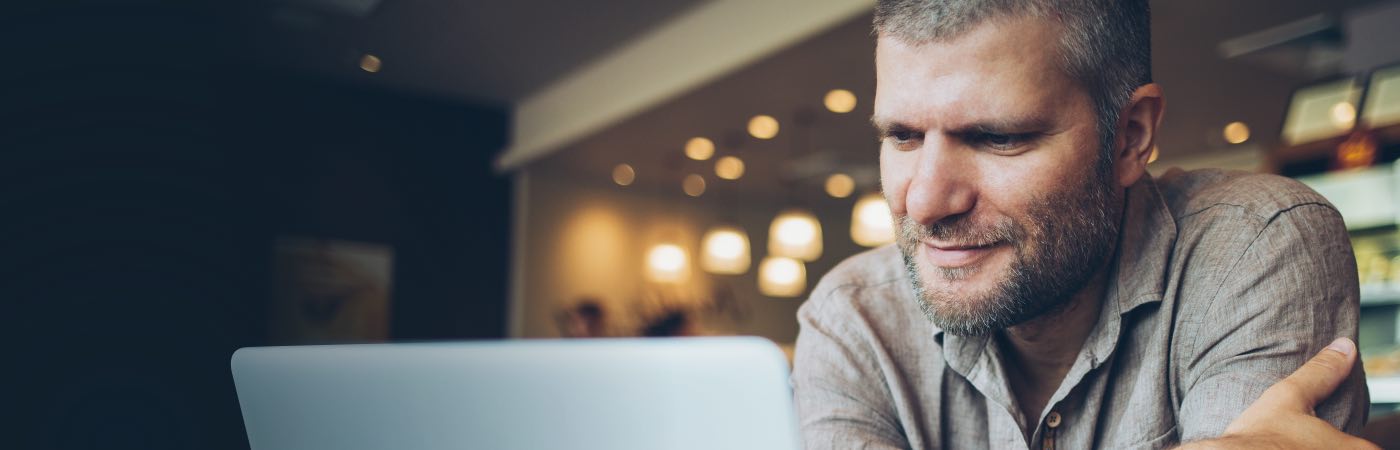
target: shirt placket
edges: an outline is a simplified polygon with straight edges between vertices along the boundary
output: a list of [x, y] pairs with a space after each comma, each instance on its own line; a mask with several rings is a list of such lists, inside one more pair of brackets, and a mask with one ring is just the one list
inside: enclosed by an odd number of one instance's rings
[[979, 353], [978, 363], [972, 370], [968, 379], [984, 397], [987, 403], [987, 422], [992, 448], [1009, 449], [1029, 449], [1031, 445], [1022, 433], [1022, 416], [1015, 406], [1005, 379], [997, 349], [991, 344], [984, 341]]
[[1025, 437], [1021, 432], [1020, 425], [1013, 415], [995, 400], [989, 397], [984, 397], [987, 404], [987, 420], [989, 443], [989, 448], [1004, 449], [1030, 450]]
[[1058, 435], [1062, 420], [1061, 414], [1057, 410], [1052, 410], [1048, 413], [1044, 422], [1044, 426], [1041, 450], [1055, 450], [1056, 448]]

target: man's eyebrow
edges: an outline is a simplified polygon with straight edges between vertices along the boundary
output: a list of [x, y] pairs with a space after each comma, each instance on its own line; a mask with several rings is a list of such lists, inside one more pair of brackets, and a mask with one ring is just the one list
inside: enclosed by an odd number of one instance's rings
[[904, 124], [900, 122], [887, 120], [883, 118], [872, 116], [870, 120], [872, 126], [881, 137], [886, 136], [895, 131], [918, 131], [915, 127]]
[[[1001, 134], [1010, 134], [1048, 131], [1055, 126], [1052, 116], [1046, 115], [1029, 115], [1022, 117], [996, 117], [955, 126], [943, 131], [950, 135]], [[922, 132], [921, 128], [895, 120], [891, 120], [876, 116], [871, 116], [870, 123], [880, 136], [885, 136], [897, 131]]]
[[1049, 116], [1029, 116], [1025, 117], [1009, 117], [988, 119], [957, 126], [946, 131], [950, 135], [1001, 134], [1010, 134], [1046, 131], [1053, 126], [1053, 122]]

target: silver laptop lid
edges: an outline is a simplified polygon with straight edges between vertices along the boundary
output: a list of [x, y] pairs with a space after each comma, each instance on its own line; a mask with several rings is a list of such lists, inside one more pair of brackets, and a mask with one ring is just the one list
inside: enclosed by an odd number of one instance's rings
[[614, 449], [744, 449], [791, 450], [799, 448], [785, 357], [775, 345], [763, 338], [710, 338], [500, 341], [496, 342], [347, 345], [243, 348], [233, 354], [231, 366], [252, 450], [309, 449]]

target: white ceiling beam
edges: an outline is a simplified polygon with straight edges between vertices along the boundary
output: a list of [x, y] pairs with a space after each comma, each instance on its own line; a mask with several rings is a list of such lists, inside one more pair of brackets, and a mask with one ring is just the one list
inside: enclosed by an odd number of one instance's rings
[[874, 0], [713, 0], [692, 9], [640, 36], [629, 40], [627, 44], [583, 66], [514, 105], [510, 146], [497, 158], [496, 167], [502, 171], [513, 170], [594, 133], [711, 81], [755, 62], [771, 54], [873, 9]]

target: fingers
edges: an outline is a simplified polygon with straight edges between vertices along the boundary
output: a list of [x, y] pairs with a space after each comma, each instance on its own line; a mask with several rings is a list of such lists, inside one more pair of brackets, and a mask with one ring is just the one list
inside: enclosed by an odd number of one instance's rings
[[1277, 407], [1286, 408], [1311, 414], [1315, 406], [1330, 395], [1350, 374], [1357, 353], [1355, 345], [1349, 338], [1338, 338], [1296, 371], [1264, 393], [1261, 399], [1276, 404]]

